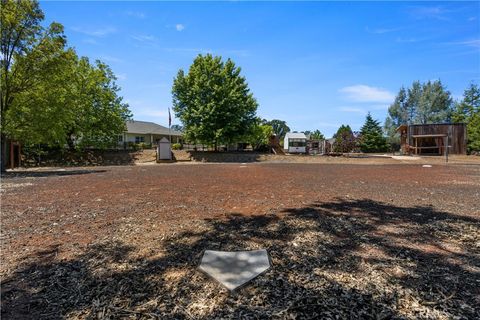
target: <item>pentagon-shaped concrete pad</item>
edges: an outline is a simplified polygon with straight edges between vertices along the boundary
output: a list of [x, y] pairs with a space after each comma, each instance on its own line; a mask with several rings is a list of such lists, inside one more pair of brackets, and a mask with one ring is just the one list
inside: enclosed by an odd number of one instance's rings
[[229, 290], [233, 290], [245, 284], [270, 268], [270, 262], [268, 254], [264, 248], [260, 250], [230, 252], [206, 250], [202, 258], [199, 269], [203, 271], [226, 287]]

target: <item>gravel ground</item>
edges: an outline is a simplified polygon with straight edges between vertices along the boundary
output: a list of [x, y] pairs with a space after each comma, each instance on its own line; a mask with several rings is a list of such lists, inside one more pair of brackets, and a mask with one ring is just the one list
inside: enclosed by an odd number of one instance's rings
[[[121, 318], [144, 319], [266, 319], [479, 319], [480, 312], [480, 164], [476, 162], [445, 165], [438, 161], [429, 168], [422, 167], [423, 162], [383, 160], [356, 160], [360, 163], [326, 163], [170, 164], [138, 166], [30, 170], [9, 173], [2, 177], [2, 195], [1, 309], [3, 319], [116, 319]], [[232, 294], [196, 269], [204, 249], [223, 250], [245, 250], [267, 248], [274, 264], [269, 271]]]

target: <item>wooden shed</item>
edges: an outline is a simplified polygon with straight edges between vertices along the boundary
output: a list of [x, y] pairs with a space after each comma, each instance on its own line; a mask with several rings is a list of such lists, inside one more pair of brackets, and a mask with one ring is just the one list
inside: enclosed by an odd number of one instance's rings
[[445, 124], [429, 124], [407, 125], [402, 125], [396, 130], [400, 133], [401, 139], [401, 151], [405, 154], [435, 154], [440, 155], [444, 154], [447, 150], [446, 146], [448, 145], [448, 154], [466, 154], [466, 144], [467, 140], [466, 125], [463, 123], [447, 123]]

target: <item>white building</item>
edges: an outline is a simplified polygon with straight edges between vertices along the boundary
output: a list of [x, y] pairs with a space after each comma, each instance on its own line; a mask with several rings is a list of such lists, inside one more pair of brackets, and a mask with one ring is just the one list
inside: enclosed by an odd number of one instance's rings
[[306, 150], [307, 138], [304, 133], [294, 133], [290, 132], [285, 135], [284, 142], [284, 148], [285, 152], [292, 153], [306, 153]]
[[182, 137], [182, 133], [174, 130], [170, 130], [166, 127], [157, 124], [152, 122], [141, 121], [133, 120], [126, 121], [127, 131], [118, 137], [119, 146], [124, 144], [133, 143], [137, 144], [142, 143], [148, 144], [152, 146], [157, 145], [159, 141], [163, 138], [172, 138], [172, 143], [179, 142]]

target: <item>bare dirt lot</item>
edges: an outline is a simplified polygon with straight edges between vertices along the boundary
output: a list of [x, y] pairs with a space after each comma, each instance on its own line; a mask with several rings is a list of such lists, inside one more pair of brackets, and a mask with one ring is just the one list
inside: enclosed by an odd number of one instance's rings
[[[214, 318], [277, 319], [478, 319], [480, 315], [480, 167], [477, 161], [445, 165], [440, 160], [428, 168], [422, 167], [422, 161], [369, 160], [340, 160], [335, 163], [167, 164], [156, 165], [33, 170], [9, 173], [2, 178], [2, 265], [2, 319], [118, 318], [149, 319], [210, 319]], [[265, 248], [270, 252], [273, 265], [269, 271], [238, 291], [230, 293], [196, 269], [203, 250], [245, 250]]]

